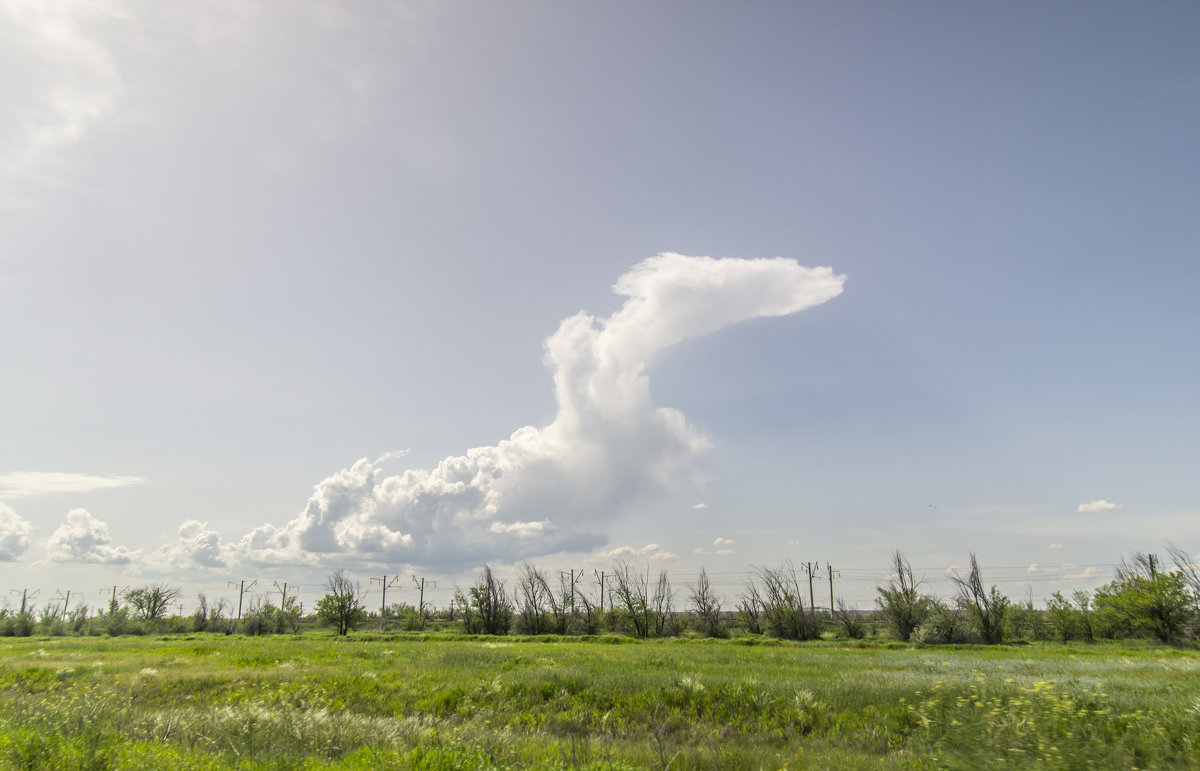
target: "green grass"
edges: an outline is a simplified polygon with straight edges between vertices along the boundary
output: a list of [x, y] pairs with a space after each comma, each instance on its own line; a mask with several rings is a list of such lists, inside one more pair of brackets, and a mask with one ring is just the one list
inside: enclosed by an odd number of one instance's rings
[[607, 644], [618, 639], [431, 638], [363, 635], [342, 639], [328, 637], [10, 638], [0, 640], [0, 768], [111, 769], [647, 768], [1183, 768], [1200, 766], [1200, 653], [1144, 645], [943, 647], [684, 640]]

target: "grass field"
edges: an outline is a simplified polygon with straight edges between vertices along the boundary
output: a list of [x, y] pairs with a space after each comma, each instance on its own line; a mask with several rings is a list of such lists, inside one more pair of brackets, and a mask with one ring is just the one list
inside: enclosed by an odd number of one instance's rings
[[179, 636], [156, 638], [7, 638], [0, 642], [0, 768], [250, 768], [614, 768], [1184, 768], [1200, 766], [1200, 653], [1167, 648], [1111, 645], [940, 647], [694, 640], [634, 642], [622, 638], [568, 639], [381, 637], [361, 634], [342, 639], [308, 633], [299, 637]]

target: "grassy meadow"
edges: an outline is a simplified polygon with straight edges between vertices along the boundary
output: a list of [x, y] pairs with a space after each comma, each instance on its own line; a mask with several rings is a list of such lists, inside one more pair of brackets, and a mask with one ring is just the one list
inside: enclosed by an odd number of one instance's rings
[[113, 769], [648, 768], [1200, 768], [1200, 653], [1171, 648], [1116, 644], [917, 647], [879, 641], [790, 643], [757, 639], [633, 641], [627, 638], [474, 638], [360, 633], [342, 638], [310, 633], [297, 636], [38, 637], [0, 639], [0, 768]]

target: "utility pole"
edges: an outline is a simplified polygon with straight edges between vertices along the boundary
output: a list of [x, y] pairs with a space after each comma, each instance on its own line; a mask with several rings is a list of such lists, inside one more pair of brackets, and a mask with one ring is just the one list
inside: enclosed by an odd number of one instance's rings
[[65, 596], [62, 608], [60, 615], [60, 618], [65, 621], [67, 617], [68, 613], [69, 606], [69, 602], [71, 591], [67, 589]]
[[380, 630], [383, 631], [385, 627], [386, 609], [386, 590], [397, 582], [401, 578], [397, 575], [392, 577], [390, 583], [386, 574], [379, 579], [373, 578], [370, 579], [371, 583], [379, 582], [382, 586], [382, 593], [380, 619]]
[[[413, 574], [412, 581], [419, 591], [418, 615], [420, 622], [421, 629], [423, 630], [425, 621], [424, 594], [427, 583], [425, 577], [420, 577], [419, 582], [417, 577]], [[436, 586], [436, 582], [428, 582], [431, 588]]]
[[[572, 617], [575, 615], [575, 601], [576, 571], [572, 568], [569, 573], [570, 599], [569, 598], [570, 613]], [[563, 575], [568, 575], [565, 572], [560, 570], [560, 580]], [[580, 570], [580, 575], [583, 573]]]
[[829, 581], [830, 593], [830, 618], [832, 619], [834, 615], [834, 594], [833, 585], [834, 571], [831, 566], [831, 564], [827, 562], [827, 569]]
[[[281, 601], [280, 610], [283, 611], [286, 605], [288, 585], [285, 581], [281, 587], [278, 581], [274, 581], [274, 586], [281, 591]], [[293, 586], [293, 591], [299, 588], [298, 586]]]
[[[114, 584], [111, 588], [111, 599], [109, 607], [109, 614], [114, 613], [118, 608], [117, 600], [118, 592], [118, 586]], [[123, 593], [129, 588], [127, 587], [120, 589], [120, 593]], [[107, 591], [109, 587], [105, 586], [103, 590]]]
[[242, 614], [244, 593], [248, 590], [252, 589], [257, 582], [256, 579], [250, 582], [249, 586], [247, 586], [245, 579], [242, 579], [238, 585], [233, 582], [226, 582], [231, 587], [235, 587], [239, 588], [239, 598], [237, 620], [240, 621]]
[[[24, 589], [20, 591], [22, 596], [20, 614], [23, 615], [27, 613], [27, 602], [38, 594], [39, 590], [35, 590], [31, 596], [28, 589]], [[12, 594], [18, 590], [11, 590]]]
[[594, 576], [598, 573], [597, 578], [600, 589], [600, 612], [602, 615], [604, 611], [605, 593], [606, 586], [605, 581], [605, 573], [603, 570], [599, 571], [594, 571]]
[[[813, 588], [814, 566], [813, 562], [809, 562], [804, 564], [807, 572], [810, 594], [810, 611], [814, 608]], [[816, 570], [819, 571], [819, 562], [816, 566]]]

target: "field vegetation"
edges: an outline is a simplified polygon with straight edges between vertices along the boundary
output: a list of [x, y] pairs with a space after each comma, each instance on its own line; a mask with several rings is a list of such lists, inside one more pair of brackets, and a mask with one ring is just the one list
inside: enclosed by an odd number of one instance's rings
[[260, 637], [208, 633], [114, 638], [36, 637], [0, 640], [0, 766], [7, 768], [349, 768], [973, 768], [1183, 768], [1200, 764], [1200, 655], [1193, 651], [1149, 645], [1056, 643], [1016, 646], [918, 646], [880, 640], [795, 643], [761, 638], [637, 640], [626, 637], [478, 636], [364, 632], [343, 636], [326, 633]]
[[873, 613], [815, 609], [794, 565], [754, 569], [731, 610], [702, 573], [695, 585], [677, 590], [667, 576], [619, 563], [604, 595], [583, 592], [573, 573], [555, 580], [526, 564], [510, 587], [488, 567], [442, 611], [396, 604], [371, 615], [363, 605], [361, 587], [341, 570], [330, 575], [325, 596], [307, 618], [285, 591], [279, 607], [256, 601], [239, 608], [199, 596], [193, 615], [168, 615], [181, 590], [161, 583], [132, 589], [97, 613], [51, 606], [0, 612], [0, 769], [617, 768], [1200, 768], [1200, 650], [1196, 649], [1198, 576], [1178, 554], [1171, 570], [1146, 554], [1125, 561], [1110, 583], [1091, 591], [1052, 595], [1043, 609], [1012, 601], [986, 582], [973, 554], [952, 598], [928, 595], [898, 551]]

